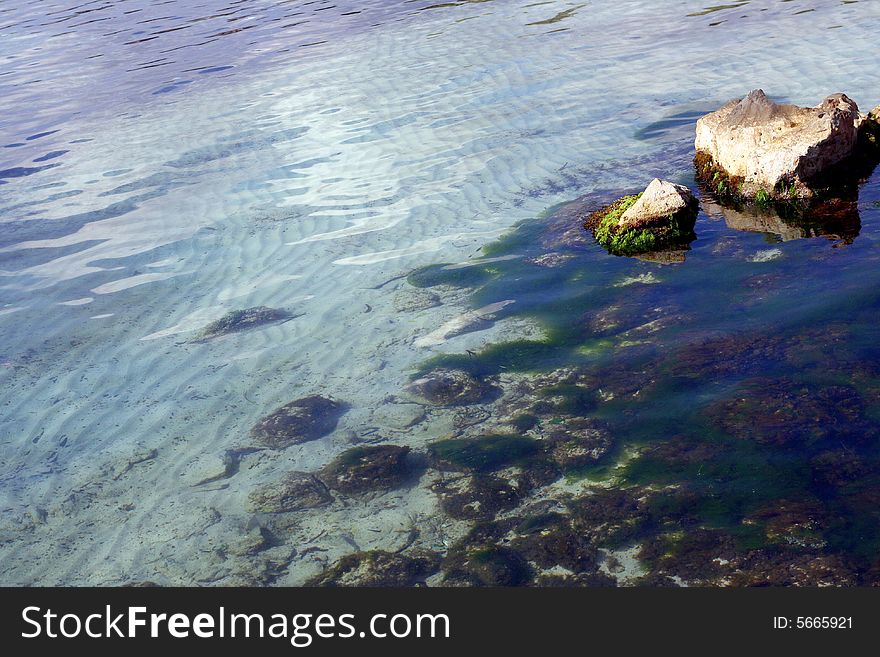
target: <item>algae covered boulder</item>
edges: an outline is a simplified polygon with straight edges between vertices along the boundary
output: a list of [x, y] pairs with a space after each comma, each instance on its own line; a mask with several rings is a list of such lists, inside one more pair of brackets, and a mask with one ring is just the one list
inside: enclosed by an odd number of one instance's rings
[[878, 428], [869, 418], [861, 395], [854, 387], [846, 385], [809, 385], [794, 380], [759, 377], [742, 382], [734, 395], [717, 401], [707, 409], [709, 417], [730, 435], [738, 439], [755, 441], [760, 444], [803, 450], [813, 446], [844, 447], [876, 440]]
[[491, 472], [515, 465], [520, 465], [537, 455], [540, 451], [540, 443], [534, 439], [516, 434], [490, 434], [471, 438], [453, 438], [436, 441], [428, 444], [428, 453], [432, 466], [442, 471]]
[[318, 439], [332, 432], [336, 427], [339, 418], [348, 408], [346, 404], [317, 395], [314, 395], [292, 401], [276, 410], [259, 421], [251, 430], [251, 437], [259, 444], [274, 449], [280, 449]]
[[812, 198], [818, 189], [833, 186], [852, 172], [842, 166], [855, 156], [862, 156], [864, 151], [876, 138], [877, 118], [874, 114], [862, 115], [854, 101], [841, 93], [830, 95], [814, 108], [773, 102], [758, 88], [741, 99], [734, 100], [697, 121], [695, 143], [697, 177], [717, 195], [759, 201]]
[[408, 458], [411, 448], [392, 445], [357, 446], [342, 453], [321, 471], [320, 477], [330, 488], [344, 494], [351, 495], [374, 491], [388, 491], [399, 487], [412, 473]]
[[552, 461], [564, 470], [574, 470], [594, 464], [611, 449], [613, 442], [607, 429], [601, 424], [589, 418], [569, 418], [560, 422], [551, 424], [545, 434], [545, 447]]
[[306, 582], [306, 586], [321, 587], [407, 587], [416, 585], [438, 570], [440, 565], [440, 556], [426, 551], [419, 551], [409, 555], [398, 554], [385, 551], [374, 550], [367, 552], [358, 552], [344, 556], [326, 571]]
[[462, 370], [440, 368], [426, 373], [409, 383], [405, 389], [407, 393], [435, 405], [442, 406], [460, 406], [478, 404], [492, 399], [497, 393], [497, 388], [490, 384], [477, 378]]
[[446, 514], [455, 519], [474, 520], [491, 520], [500, 512], [507, 511], [517, 507], [531, 490], [531, 482], [525, 477], [509, 478], [480, 473], [471, 476], [454, 479], [445, 478], [434, 485], [431, 489], [438, 495], [441, 507]]
[[445, 577], [444, 584], [462, 586], [521, 586], [527, 584], [533, 575], [532, 570], [524, 557], [517, 552], [503, 546], [487, 545], [479, 545], [473, 546], [463, 545], [451, 550], [444, 564]]
[[624, 197], [590, 215], [586, 222], [586, 227], [593, 231], [596, 240], [611, 253], [617, 255], [636, 255], [667, 250], [672, 247], [686, 247], [695, 237], [693, 230], [699, 205], [696, 199], [686, 187], [655, 178], [642, 193]]

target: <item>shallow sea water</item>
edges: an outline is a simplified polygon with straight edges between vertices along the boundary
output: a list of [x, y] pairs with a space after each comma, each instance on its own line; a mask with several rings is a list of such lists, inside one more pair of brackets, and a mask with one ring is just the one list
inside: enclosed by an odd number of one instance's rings
[[[607, 423], [614, 444], [595, 466], [537, 486], [527, 504], [578, 517], [580, 532], [595, 535], [598, 513], [572, 503], [594, 490], [627, 491], [627, 504], [597, 496], [603, 507], [626, 508], [634, 532], [594, 538], [597, 557], [583, 568], [625, 579], [652, 572], [682, 582], [758, 583], [769, 562], [798, 582], [864, 583], [875, 576], [880, 520], [874, 514], [876, 461], [872, 439], [877, 412], [875, 243], [880, 181], [877, 173], [860, 188], [858, 225], [838, 239], [808, 238], [778, 222], [726, 216], [707, 202], [685, 263], [668, 266], [609, 256], [592, 243], [541, 241], [549, 224], [577, 227], [577, 214], [558, 207], [579, 197], [583, 208], [661, 177], [692, 184], [692, 126], [697, 116], [755, 87], [793, 103], [816, 104], [828, 93], [845, 90], [865, 111], [880, 103], [873, 56], [880, 14], [875, 2], [753, 1], [712, 8], [704, 2], [347, 2], [110, 2], [0, 4], [0, 476], [0, 582], [7, 584], [300, 584], [356, 550], [427, 551], [448, 559], [452, 582], [527, 583], [531, 576], [474, 575], [455, 555], [471, 549], [474, 520], [437, 512], [449, 474], [429, 467], [418, 480], [385, 494], [335, 495], [331, 506], [270, 515], [248, 506], [253, 490], [276, 484], [289, 470], [315, 472], [352, 445], [391, 442], [424, 452], [433, 440], [502, 431], [545, 437], [540, 428], [577, 416]], [[286, 449], [251, 451], [250, 428], [281, 404], [318, 393], [350, 404], [331, 435]], [[462, 409], [426, 408], [401, 394], [405, 384], [438, 358], [500, 385], [502, 400]], [[567, 406], [505, 426], [517, 377], [579, 367], [595, 384], [558, 390]], [[285, 309], [293, 319], [203, 342], [198, 332], [225, 313], [258, 306]], [[407, 274], [424, 266], [504, 256], [505, 260], [447, 271], [481, 273], [437, 288]], [[478, 542], [493, 558], [509, 557], [507, 522], [537, 513], [507, 508]], [[503, 304], [460, 335], [437, 330], [466, 311]], [[572, 255], [561, 267], [539, 267], [526, 261], [552, 251]], [[797, 441], [778, 426], [780, 413], [799, 434]]]

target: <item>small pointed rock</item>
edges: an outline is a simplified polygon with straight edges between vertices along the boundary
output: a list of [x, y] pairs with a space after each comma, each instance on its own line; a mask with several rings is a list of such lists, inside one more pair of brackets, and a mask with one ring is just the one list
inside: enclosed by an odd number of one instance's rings
[[622, 214], [618, 223], [619, 226], [635, 226], [664, 220], [682, 212], [689, 212], [696, 209], [696, 201], [688, 188], [684, 186], [654, 178], [636, 202]]

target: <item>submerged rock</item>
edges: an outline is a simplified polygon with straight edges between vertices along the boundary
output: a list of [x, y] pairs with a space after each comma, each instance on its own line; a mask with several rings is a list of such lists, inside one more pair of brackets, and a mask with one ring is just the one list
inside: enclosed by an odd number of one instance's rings
[[687, 246], [695, 237], [693, 231], [698, 209], [698, 202], [686, 187], [655, 178], [641, 194], [623, 197], [610, 205], [591, 214], [585, 224], [588, 229], [592, 230], [597, 241], [611, 253], [617, 255], [632, 255], [663, 251], [675, 251], [674, 246]]
[[594, 544], [607, 547], [618, 547], [633, 542], [643, 531], [649, 520], [649, 515], [641, 498], [642, 493], [637, 489], [598, 489], [588, 494], [572, 499], [567, 502], [572, 518], [572, 526], [580, 533], [589, 537]]
[[639, 560], [648, 565], [653, 573], [680, 578], [687, 583], [706, 586], [711, 583], [717, 584], [721, 578], [728, 576], [734, 570], [732, 563], [738, 557], [734, 538], [722, 530], [701, 528], [693, 528], [685, 532], [673, 532], [652, 536], [643, 542], [638, 554]]
[[347, 409], [347, 404], [315, 395], [289, 402], [261, 420], [251, 429], [251, 435], [256, 442], [267, 447], [275, 449], [283, 449], [295, 444], [299, 444], [318, 439], [332, 432], [336, 427], [338, 420]]
[[526, 262], [539, 266], [549, 268], [554, 268], [562, 266], [578, 256], [572, 253], [550, 252], [539, 256], [526, 259]]
[[410, 556], [377, 550], [346, 555], [334, 564], [330, 569], [306, 582], [305, 586], [330, 587], [368, 587], [408, 587], [416, 585], [438, 570], [440, 565], [440, 556], [426, 551], [414, 553]]
[[816, 107], [808, 108], [776, 103], [767, 98], [761, 89], [751, 91], [745, 98], [732, 101], [697, 121], [695, 142], [697, 175], [718, 195], [761, 201], [812, 197], [819, 181], [835, 167], [857, 153], [861, 146], [874, 135], [877, 123], [873, 116], [861, 116], [855, 102], [842, 93], [830, 95]]
[[452, 518], [466, 520], [492, 520], [499, 512], [511, 510], [519, 505], [532, 488], [531, 483], [527, 477], [518, 477], [513, 480], [485, 474], [477, 474], [471, 477], [466, 477], [453, 481], [443, 480], [434, 485], [433, 489], [440, 499], [440, 505], [444, 512]]
[[416, 379], [406, 386], [405, 391], [433, 404], [440, 406], [457, 406], [477, 404], [490, 400], [498, 391], [496, 387], [477, 378], [462, 370], [444, 369], [436, 369]]
[[768, 542], [778, 544], [810, 549], [823, 549], [827, 543], [823, 535], [830, 525], [830, 516], [819, 501], [814, 499], [800, 500], [789, 500], [783, 499], [774, 501], [744, 520], [744, 524], [762, 526]]
[[437, 441], [429, 444], [428, 451], [433, 466], [440, 470], [484, 472], [491, 472], [526, 461], [541, 451], [539, 442], [531, 438], [514, 434], [493, 434], [470, 438], [455, 438]]
[[728, 434], [740, 439], [753, 440], [761, 444], [803, 448], [827, 442], [832, 446], [848, 443], [863, 443], [876, 438], [877, 430], [865, 416], [863, 400], [855, 388], [843, 385], [815, 386], [787, 380], [756, 378], [743, 383], [732, 398], [721, 400], [709, 407], [708, 413]]
[[399, 487], [412, 473], [407, 458], [411, 448], [392, 445], [357, 446], [342, 453], [321, 471], [320, 477], [330, 488], [345, 494], [350, 495], [373, 491], [388, 491]]
[[512, 540], [510, 547], [522, 555], [525, 559], [541, 568], [548, 569], [560, 566], [574, 573], [595, 572], [599, 562], [599, 551], [585, 534], [572, 528], [563, 518], [561, 522], [551, 523], [539, 529], [527, 533]]
[[558, 588], [612, 588], [617, 586], [617, 580], [613, 577], [602, 572], [597, 571], [595, 572], [574, 575], [570, 574], [542, 574], [535, 579], [534, 586], [541, 588], [547, 588], [551, 587]]
[[851, 450], [841, 447], [842, 448], [820, 452], [810, 462], [813, 481], [821, 486], [831, 486], [841, 488], [846, 488], [854, 483], [879, 474], [876, 460], [863, 458]]
[[558, 465], [563, 471], [581, 468], [594, 464], [611, 449], [613, 442], [606, 428], [595, 421], [587, 418], [568, 418], [557, 424], [552, 424], [545, 432], [544, 442], [550, 459]]
[[333, 502], [333, 498], [325, 484], [312, 474], [303, 472], [290, 472], [279, 482], [270, 484], [254, 491], [248, 498], [248, 505], [251, 511], [261, 513], [280, 513], [305, 510], [326, 506]]
[[757, 550], [736, 562], [737, 569], [726, 582], [731, 586], [762, 586], [851, 587], [860, 584], [856, 571], [843, 555], [835, 554], [827, 554], [815, 551], [802, 551], [796, 548], [784, 551], [772, 550]]
[[466, 586], [520, 586], [529, 582], [533, 574], [525, 558], [517, 552], [508, 548], [493, 545], [465, 547], [452, 551], [443, 565], [446, 572], [445, 583]]
[[490, 522], [479, 523], [451, 547], [442, 568], [446, 571], [445, 584], [479, 586], [509, 586], [529, 584], [537, 577], [538, 585], [583, 586], [599, 585], [603, 586], [614, 585], [614, 580], [598, 572], [601, 552], [591, 536], [572, 523], [572, 517], [563, 513], [536, 509], [537, 512], [518, 517], [506, 517]]
[[232, 311], [205, 327], [199, 337], [200, 340], [206, 340], [232, 333], [239, 332], [285, 320], [290, 319], [292, 315], [284, 310], [260, 306], [242, 310]]

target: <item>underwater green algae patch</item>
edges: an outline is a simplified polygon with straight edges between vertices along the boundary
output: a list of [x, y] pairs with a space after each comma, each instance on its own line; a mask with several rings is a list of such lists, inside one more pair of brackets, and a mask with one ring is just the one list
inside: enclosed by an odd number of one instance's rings
[[867, 442], [877, 442], [878, 428], [864, 418], [864, 403], [857, 391], [850, 386], [816, 386], [796, 381], [759, 378], [746, 381], [729, 397], [719, 402], [709, 409], [709, 415], [729, 434], [743, 440], [751, 440], [759, 443], [809, 452], [822, 446], [850, 445]]
[[[685, 265], [671, 268], [607, 255], [598, 245], [566, 231], [607, 199], [585, 199], [580, 216], [567, 203], [568, 228], [553, 214], [523, 223], [483, 251], [488, 262], [468, 282], [473, 308], [511, 299], [504, 316], [531, 320], [544, 330], [544, 337], [492, 343], [474, 352], [438, 354], [420, 363], [416, 377], [451, 368], [499, 387], [501, 396], [490, 403], [488, 429], [477, 426], [428, 447], [432, 465], [465, 480], [445, 482], [436, 490], [446, 514], [476, 523], [441, 569], [448, 583], [482, 585], [504, 581], [542, 585], [607, 585], [615, 580], [595, 570], [589, 556], [596, 550], [636, 549], [646, 574], [625, 584], [675, 583], [715, 585], [847, 585], [880, 582], [880, 373], [876, 326], [880, 277], [851, 263], [858, 257], [877, 262], [866, 248], [832, 259], [827, 242], [779, 244], [786, 257], [766, 262], [748, 259], [749, 249], [767, 250], [763, 237], [713, 224], [709, 240], [700, 240]], [[539, 501], [541, 488], [559, 477], [575, 490], [559, 508]], [[421, 280], [440, 285], [459, 274], [447, 268]], [[573, 572], [558, 575], [559, 561]]]
[[442, 263], [423, 267], [413, 271], [407, 276], [407, 282], [414, 287], [423, 288], [444, 285], [455, 287], [474, 287], [482, 284], [490, 280], [492, 274], [481, 266], [476, 265], [464, 267], [457, 267], [452, 263]]
[[735, 530], [747, 515], [771, 502], [800, 494], [811, 486], [811, 471], [806, 463], [785, 453], [774, 452], [712, 432], [711, 426], [700, 431], [658, 442], [646, 448], [624, 467], [621, 479], [625, 484], [647, 487], [670, 487], [663, 494], [649, 495], [645, 504], [650, 516], [658, 519]]
[[540, 452], [540, 446], [537, 441], [520, 435], [511, 434], [509, 435], [500, 434], [482, 436], [475, 438], [447, 439], [431, 443], [428, 447], [428, 452], [435, 466], [441, 469], [483, 472], [489, 472], [509, 466], [523, 463]]
[[469, 354], [445, 354], [432, 357], [421, 364], [415, 376], [422, 376], [438, 368], [462, 370], [475, 377], [483, 377], [497, 374], [503, 371], [515, 372], [519, 371], [524, 372], [535, 371], [552, 368], [554, 363], [564, 364], [566, 358], [566, 354], [560, 354], [558, 346], [550, 342], [531, 340], [516, 340], [487, 346], [476, 355]]

